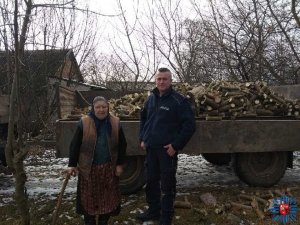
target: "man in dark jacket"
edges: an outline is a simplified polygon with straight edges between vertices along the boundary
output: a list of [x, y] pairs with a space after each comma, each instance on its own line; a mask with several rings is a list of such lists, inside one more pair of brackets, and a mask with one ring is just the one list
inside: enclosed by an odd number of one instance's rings
[[160, 68], [157, 73], [155, 78], [156, 86], [147, 100], [141, 113], [140, 130], [140, 139], [141, 147], [147, 151], [146, 158], [146, 169], [147, 173], [146, 188], [146, 199], [150, 209], [145, 212], [136, 216], [140, 221], [156, 220], [160, 219], [160, 225], [171, 225], [172, 220], [174, 213], [174, 203], [176, 192], [176, 176], [178, 151], [182, 150], [189, 140], [195, 131], [195, 124], [194, 115], [191, 106], [186, 98], [177, 92], [172, 87], [172, 76], [170, 70], [166, 68]]

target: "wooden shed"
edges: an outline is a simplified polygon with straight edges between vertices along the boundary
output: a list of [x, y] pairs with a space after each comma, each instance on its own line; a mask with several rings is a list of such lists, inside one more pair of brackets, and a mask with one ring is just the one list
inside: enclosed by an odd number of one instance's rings
[[[84, 80], [72, 49], [65, 49], [61, 50], [41, 50], [25, 51], [22, 65], [20, 84], [20, 91], [22, 98], [22, 106], [23, 114], [26, 118], [26, 129], [30, 133], [33, 129], [38, 130], [50, 119], [54, 120], [59, 118], [57, 98], [57, 87], [66, 88], [74, 91], [78, 89], [81, 90], [90, 90], [92, 87], [84, 83]], [[14, 61], [13, 54], [10, 54], [10, 61], [7, 52], [0, 51], [0, 94], [4, 96], [10, 93], [10, 88], [9, 83], [11, 83], [12, 75], [10, 71], [13, 71], [13, 63]], [[1, 103], [0, 116], [4, 120], [4, 115], [9, 114], [5, 103], [2, 107], [2, 102], [7, 103], [6, 97], [2, 97], [0, 100]], [[106, 89], [103, 87], [98, 87], [101, 89]]]

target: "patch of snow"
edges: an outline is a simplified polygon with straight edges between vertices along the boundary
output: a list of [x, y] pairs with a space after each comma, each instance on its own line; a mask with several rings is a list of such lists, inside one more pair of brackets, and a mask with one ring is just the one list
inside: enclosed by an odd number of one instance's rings
[[[192, 156], [185, 154], [180, 154], [178, 162], [177, 179], [178, 195], [188, 195], [188, 190], [203, 186], [214, 187], [246, 187], [246, 184], [242, 183], [235, 175], [230, 166], [219, 166], [213, 165], [208, 162], [200, 155], [196, 156]], [[48, 149], [41, 154], [28, 157], [25, 161], [25, 167], [28, 179], [26, 183], [26, 188], [30, 199], [38, 199], [42, 196], [48, 199], [57, 199], [59, 193], [60, 193], [64, 179], [62, 172], [67, 168], [68, 160], [67, 158], [55, 158], [55, 149]], [[1, 173], [0, 176], [0, 194], [2, 197], [2, 202], [0, 202], [0, 206], [12, 203], [14, 190], [14, 176]], [[287, 170], [284, 176], [278, 184], [279, 185], [294, 184], [300, 181], [300, 152], [294, 152], [294, 169], [287, 169]], [[74, 201], [76, 191], [77, 177], [72, 177], [69, 181], [64, 194], [64, 199], [67, 200]], [[123, 202], [123, 207], [134, 203], [138, 197], [135, 195], [131, 195], [129, 202]], [[140, 210], [142, 212], [144, 210], [138, 209], [134, 211]]]
[[130, 211], [130, 214], [139, 214], [145, 212], [139, 208], [134, 209], [136, 210]]

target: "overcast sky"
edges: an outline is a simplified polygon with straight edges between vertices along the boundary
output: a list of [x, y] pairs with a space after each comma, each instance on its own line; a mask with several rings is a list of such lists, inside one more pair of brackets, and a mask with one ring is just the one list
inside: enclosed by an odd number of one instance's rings
[[[107, 49], [108, 52], [109, 40], [122, 39], [122, 31], [124, 33], [124, 28], [122, 25], [120, 16], [102, 16], [98, 15], [98, 25], [101, 32], [101, 44], [105, 47], [101, 48], [104, 52]], [[159, 4], [159, 0], [120, 0], [125, 13], [126, 18], [131, 26], [134, 24], [136, 19], [135, 15], [138, 14], [139, 21], [146, 21], [146, 15], [149, 10], [148, 5], [149, 4], [151, 8], [155, 10], [156, 5]], [[104, 15], [119, 15], [120, 13], [117, 2], [119, 0], [77, 0], [81, 5], [83, 7], [87, 6], [91, 10], [95, 12], [100, 13]], [[191, 12], [195, 12], [194, 11], [191, 5], [191, 0], [161, 0], [163, 4], [167, 7], [174, 8], [179, 1], [181, 6], [184, 11], [184, 17], [191, 17], [196, 16]], [[192, 0], [203, 6], [207, 0]], [[157, 18], [157, 22], [158, 20], [161, 18]], [[126, 39], [124, 35], [123, 38]]]

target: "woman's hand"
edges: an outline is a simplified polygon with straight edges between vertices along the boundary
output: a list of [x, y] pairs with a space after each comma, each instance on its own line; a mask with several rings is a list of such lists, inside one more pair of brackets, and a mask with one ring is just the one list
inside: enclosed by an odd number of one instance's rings
[[142, 141], [140, 145], [143, 150], [146, 150], [146, 147], [144, 141]]
[[63, 172], [66, 174], [72, 176], [76, 176], [78, 172], [78, 171], [77, 167], [69, 167]]
[[119, 177], [120, 175], [121, 177], [122, 172], [123, 174], [124, 168], [122, 165], [117, 165], [116, 168], [115, 175]]

